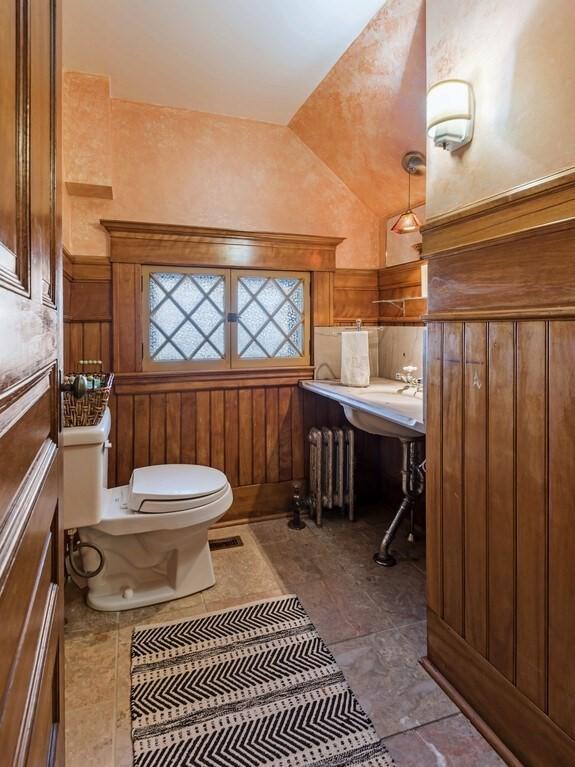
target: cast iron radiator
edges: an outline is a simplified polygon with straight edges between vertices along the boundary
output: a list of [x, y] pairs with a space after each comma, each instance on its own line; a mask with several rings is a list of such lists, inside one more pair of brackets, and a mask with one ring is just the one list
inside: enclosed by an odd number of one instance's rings
[[354, 520], [354, 431], [349, 427], [312, 427], [307, 435], [310, 447], [309, 456], [310, 495], [309, 502], [310, 514], [318, 526], [322, 525], [323, 509], [342, 508], [350, 520]]

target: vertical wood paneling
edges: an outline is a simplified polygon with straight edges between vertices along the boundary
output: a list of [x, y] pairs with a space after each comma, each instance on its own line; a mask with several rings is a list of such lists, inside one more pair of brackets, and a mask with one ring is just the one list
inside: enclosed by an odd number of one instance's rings
[[166, 462], [170, 464], [181, 462], [181, 396], [179, 392], [166, 394]]
[[150, 396], [150, 464], [155, 465], [164, 464], [166, 461], [166, 399], [165, 394], [155, 394]]
[[547, 529], [547, 347], [547, 329], [545, 321], [517, 323], [517, 501], [517, 617], [516, 683], [518, 688], [538, 706], [545, 710], [547, 703], [546, 687], [547, 675], [547, 558], [548, 552]]
[[573, 652], [575, 633], [575, 386], [575, 322], [555, 321], [550, 323], [549, 338], [549, 601], [549, 716], [573, 738], [575, 734], [575, 666]]
[[268, 387], [265, 391], [266, 429], [266, 479], [267, 483], [279, 481], [279, 448], [278, 441], [279, 437], [278, 420], [278, 387]]
[[83, 354], [85, 359], [101, 359], [100, 355], [102, 350], [101, 347], [101, 340], [100, 323], [96, 322], [83, 322]]
[[[64, 322], [64, 368], [66, 372], [79, 371], [81, 359], [102, 359], [102, 369], [109, 372], [112, 368], [110, 342], [111, 344], [111, 323], [107, 322], [78, 321]], [[93, 371], [96, 368], [88, 368]]]
[[442, 392], [443, 370], [443, 325], [439, 323], [430, 323], [427, 330], [427, 348], [426, 439], [426, 538], [427, 562], [426, 569], [428, 606], [439, 616], [443, 617], [442, 514]]
[[225, 424], [225, 472], [232, 486], [237, 486], [239, 479], [239, 426], [238, 389], [230, 389], [225, 391], [224, 402]]
[[97, 358], [102, 360], [102, 364], [103, 370], [107, 372], [112, 370], [111, 341], [111, 323], [107, 322], [99, 322], [100, 332], [100, 345], [99, 354]]
[[254, 483], [253, 474], [253, 432], [252, 409], [252, 393], [250, 389], [240, 389], [238, 395], [238, 414], [240, 447], [239, 452], [239, 485], [246, 485]]
[[279, 443], [279, 478], [281, 482], [292, 478], [292, 431], [291, 394], [293, 387], [279, 387], [278, 394]]
[[333, 294], [334, 276], [332, 272], [315, 272], [312, 276], [311, 295], [313, 327], [325, 326], [329, 326], [333, 324]]
[[265, 389], [261, 388], [257, 388], [252, 391], [253, 403], [253, 482], [257, 484], [266, 482], [266, 404]]
[[183, 392], [181, 396], [181, 462], [185, 463], [196, 464], [196, 396], [195, 392]]
[[224, 394], [222, 390], [214, 390], [210, 392], [210, 409], [211, 431], [211, 460], [210, 465], [214, 468], [224, 471], [225, 467], [224, 432]]
[[465, 640], [485, 657], [487, 653], [487, 563], [488, 559], [487, 540], [487, 408], [488, 373], [487, 356], [487, 328], [485, 323], [466, 323], [465, 328], [465, 379], [464, 416], [464, 477], [465, 583]]
[[489, 326], [489, 366], [488, 451], [489, 457], [488, 474], [489, 488], [488, 511], [489, 585], [489, 625], [488, 642], [490, 662], [512, 682], [514, 678], [515, 619], [515, 430], [514, 425], [515, 403], [514, 383], [515, 379], [514, 326], [513, 322], [492, 322]]
[[205, 465], [210, 465], [211, 455], [210, 444], [211, 440], [210, 436], [211, 432], [210, 419], [210, 391], [198, 391], [196, 395], [196, 459], [198, 464]]
[[140, 301], [141, 297], [140, 284], [140, 266], [126, 263], [114, 263], [112, 267], [113, 289], [114, 343], [114, 365], [117, 372], [125, 372], [137, 371], [141, 369], [141, 351], [138, 347], [138, 340], [140, 336]]
[[299, 479], [305, 477], [305, 457], [304, 444], [305, 436], [303, 420], [303, 398], [302, 391], [298, 386], [292, 387], [291, 394], [291, 425], [292, 447], [292, 474], [294, 479]]
[[70, 345], [69, 352], [70, 356], [68, 370], [71, 371], [75, 371], [79, 370], [79, 360], [84, 358], [83, 351], [83, 323], [70, 323]]
[[464, 556], [463, 481], [462, 452], [463, 436], [462, 406], [463, 386], [463, 327], [461, 323], [451, 323], [444, 328], [442, 425], [443, 441], [442, 501], [443, 509], [442, 539], [443, 553], [443, 614], [446, 621], [457, 633], [464, 634]]
[[136, 395], [134, 398], [134, 468], [144, 467], [150, 464], [150, 397], [147, 395]]
[[117, 448], [117, 455], [116, 478], [119, 485], [124, 485], [129, 482], [133, 468], [133, 415], [133, 397], [130, 395], [123, 395], [117, 398], [117, 411], [116, 415], [117, 425], [117, 434], [121, 436]]

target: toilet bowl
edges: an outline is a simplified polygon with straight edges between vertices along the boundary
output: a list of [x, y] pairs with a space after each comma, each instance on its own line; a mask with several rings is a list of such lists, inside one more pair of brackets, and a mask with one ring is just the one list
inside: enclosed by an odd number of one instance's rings
[[[97, 548], [105, 557], [102, 571], [88, 580], [87, 604], [97, 610], [124, 610], [158, 603], [186, 596], [213, 586], [215, 580], [208, 540], [208, 530], [229, 508], [233, 499], [232, 490], [224, 473], [210, 467], [186, 464], [170, 464], [134, 469], [129, 485], [107, 489], [107, 456], [111, 414], [107, 409], [102, 420], [97, 426], [63, 428], [63, 457], [64, 471], [63, 494], [65, 529], [78, 528], [81, 541]], [[82, 547], [82, 561], [85, 571], [95, 570], [101, 560], [95, 549]]]

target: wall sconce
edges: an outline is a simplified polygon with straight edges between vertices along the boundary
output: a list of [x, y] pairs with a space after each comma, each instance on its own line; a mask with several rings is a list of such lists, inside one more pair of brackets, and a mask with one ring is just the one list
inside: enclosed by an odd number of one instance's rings
[[474, 101], [473, 92], [470, 84], [463, 80], [452, 79], [438, 82], [429, 89], [427, 96], [427, 128], [428, 136], [433, 140], [435, 145], [452, 152], [462, 147], [471, 141], [473, 133], [474, 115]]
[[421, 224], [417, 216], [411, 208], [410, 193], [410, 184], [412, 175], [421, 175], [425, 170], [425, 157], [421, 152], [411, 151], [405, 154], [402, 159], [402, 167], [408, 174], [408, 205], [406, 210], [400, 215], [391, 228], [391, 231], [397, 234], [407, 234], [415, 232], [419, 230]]

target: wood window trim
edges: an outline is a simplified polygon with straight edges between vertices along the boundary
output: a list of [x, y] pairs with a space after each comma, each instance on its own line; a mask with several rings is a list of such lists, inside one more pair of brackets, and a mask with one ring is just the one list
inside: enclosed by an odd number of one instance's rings
[[115, 373], [115, 394], [139, 394], [167, 392], [188, 392], [218, 389], [259, 388], [297, 385], [300, 380], [313, 379], [314, 371], [313, 366], [296, 366], [288, 368], [269, 367], [249, 370], [228, 368], [220, 371], [186, 371]]
[[[195, 374], [207, 372], [225, 373], [231, 371], [238, 372], [248, 375], [254, 370], [263, 369], [276, 369], [308, 367], [310, 363], [311, 315], [311, 281], [309, 272], [291, 272], [279, 270], [263, 270], [223, 269], [189, 266], [146, 265], [141, 267], [141, 367], [143, 372], [159, 374], [174, 373], [190, 373]], [[150, 275], [158, 272], [168, 272], [178, 274], [207, 274], [220, 275], [224, 278], [225, 358], [221, 360], [211, 360], [207, 361], [187, 360], [168, 362], [154, 360], [149, 354], [150, 312], [150, 300], [149, 295]], [[240, 278], [249, 276], [260, 276], [272, 279], [277, 278], [295, 278], [303, 281], [304, 297], [304, 323], [303, 354], [299, 357], [282, 358], [244, 359], [239, 356], [237, 338], [238, 324], [227, 319], [230, 313], [236, 313], [238, 284]]]
[[343, 238], [293, 234], [245, 231], [239, 230], [119, 221], [101, 220], [101, 224], [110, 236], [110, 262], [158, 265], [188, 266], [193, 265], [200, 267], [261, 269], [296, 271], [335, 271], [335, 248], [342, 242]]
[[[113, 317], [112, 339], [115, 373], [136, 373], [142, 370], [141, 337], [142, 322], [140, 292], [141, 270], [145, 265], [169, 266], [259, 269], [274, 271], [305, 271], [311, 274], [311, 309], [310, 334], [313, 327], [333, 324], [333, 287], [336, 247], [343, 242], [342, 238], [306, 235], [247, 231], [136, 222], [100, 220], [110, 239], [110, 259], [106, 263], [111, 266]], [[73, 260], [74, 277], [79, 269], [91, 275], [96, 265], [75, 263], [78, 257]]]
[[303, 345], [304, 353], [299, 357], [289, 358], [243, 359], [238, 355], [237, 342], [237, 322], [232, 330], [231, 337], [230, 355], [231, 369], [235, 370], [239, 369], [248, 370], [273, 367], [278, 368], [308, 366], [310, 362], [311, 314], [311, 301], [310, 276], [309, 272], [267, 271], [231, 269], [230, 276], [231, 296], [232, 306], [237, 307], [237, 294], [239, 278], [247, 276], [264, 276], [272, 279], [281, 277], [301, 279], [304, 287], [304, 336]]
[[150, 312], [149, 307], [149, 285], [151, 273], [204, 274], [221, 275], [224, 279], [224, 313], [229, 312], [230, 289], [228, 276], [229, 270], [223, 269], [196, 267], [169, 267], [161, 265], [159, 266], [143, 266], [141, 270], [141, 317], [142, 325], [141, 329], [142, 345], [141, 353], [142, 361], [142, 370], [152, 372], [171, 371], [176, 372], [186, 370], [191, 372], [208, 371], [223, 371], [229, 369], [230, 330], [230, 323], [224, 320], [226, 357], [222, 360], [198, 361], [191, 360], [187, 361], [162, 362], [153, 360], [150, 356], [149, 351]]

